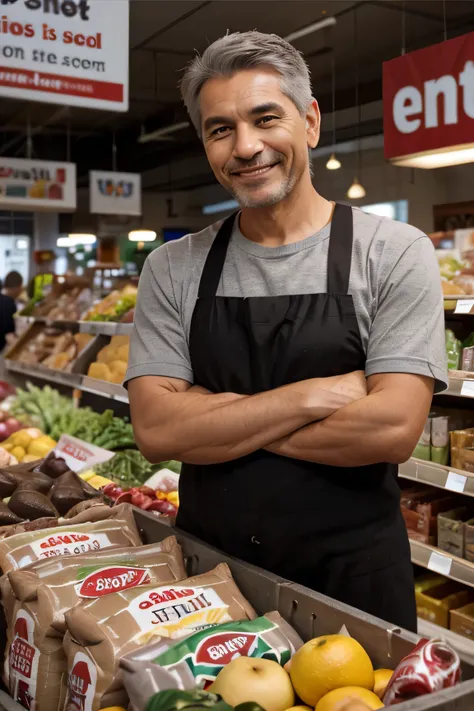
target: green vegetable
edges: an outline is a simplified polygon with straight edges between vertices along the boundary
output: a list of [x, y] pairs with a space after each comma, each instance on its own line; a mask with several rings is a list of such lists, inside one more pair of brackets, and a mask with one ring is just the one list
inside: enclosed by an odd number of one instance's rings
[[[188, 711], [201, 711], [204, 709], [214, 709], [214, 711], [232, 711], [234, 707], [230, 706], [218, 695], [198, 689], [189, 691], [171, 690], [165, 690], [153, 695], [149, 700], [144, 711], [180, 711], [185, 708]], [[246, 702], [236, 706], [234, 711], [265, 711], [259, 704], [252, 702]]]
[[100, 475], [105, 476], [111, 479], [115, 482], [126, 487], [141, 486], [151, 475], [155, 468], [136, 450], [127, 449], [117, 453], [112, 459], [105, 463], [94, 467], [95, 472]]
[[461, 345], [460, 341], [456, 338], [452, 330], [446, 329], [445, 333], [446, 345], [446, 351], [448, 363], [448, 370], [459, 370], [461, 351]]

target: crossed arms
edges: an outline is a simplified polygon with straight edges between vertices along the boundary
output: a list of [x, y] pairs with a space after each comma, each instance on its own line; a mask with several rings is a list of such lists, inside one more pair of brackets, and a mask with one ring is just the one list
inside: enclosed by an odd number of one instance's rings
[[292, 458], [335, 466], [352, 467], [382, 462], [399, 463], [409, 459], [418, 440], [428, 415], [434, 388], [434, 379], [425, 376], [400, 373], [376, 374], [365, 378], [361, 371], [347, 375], [307, 380], [248, 397], [233, 393], [213, 394], [183, 380], [154, 376], [142, 376], [129, 381], [129, 397], [135, 436], [140, 449], [146, 458], [155, 462], [173, 459], [194, 464], [214, 464], [233, 460], [261, 449]]

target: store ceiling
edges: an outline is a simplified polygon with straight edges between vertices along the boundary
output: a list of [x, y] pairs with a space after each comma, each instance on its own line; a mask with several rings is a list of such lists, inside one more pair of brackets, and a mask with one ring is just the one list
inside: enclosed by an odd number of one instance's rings
[[[42, 159], [66, 160], [67, 156], [78, 164], [79, 181], [86, 185], [88, 170], [112, 168], [112, 138], [115, 132], [118, 151], [118, 170], [142, 172], [169, 164], [169, 188], [173, 189], [172, 166], [174, 161], [199, 154], [202, 149], [191, 127], [176, 133], [173, 141], [156, 141], [142, 145], [136, 142], [141, 130], [149, 132], [187, 119], [177, 86], [183, 68], [197, 50], [202, 52], [210, 42], [229, 31], [254, 29], [285, 35], [325, 17], [336, 16], [337, 25], [295, 41], [295, 46], [303, 52], [311, 70], [314, 92], [324, 113], [331, 108], [331, 63], [334, 50], [337, 69], [337, 109], [354, 106], [354, 73], [355, 67], [354, 12], [357, 12], [358, 48], [361, 104], [378, 100], [382, 97], [381, 78], [382, 62], [401, 53], [404, 25], [407, 51], [441, 41], [444, 35], [444, 5], [448, 36], [453, 37], [474, 29], [474, 3], [470, 0], [374, 0], [358, 2], [350, 0], [146, 0], [131, 0], [130, 19], [130, 111], [124, 114], [0, 99], [0, 155], [24, 156], [26, 148], [26, 126], [32, 124], [33, 154]], [[188, 183], [179, 188], [192, 187], [201, 179], [190, 174]], [[365, 132], [374, 131], [377, 127], [370, 125]]]

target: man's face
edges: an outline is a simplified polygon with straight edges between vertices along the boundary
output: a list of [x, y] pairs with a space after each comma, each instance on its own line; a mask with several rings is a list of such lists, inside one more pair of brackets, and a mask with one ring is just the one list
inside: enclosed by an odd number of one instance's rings
[[261, 67], [256, 69], [240, 71], [229, 78], [219, 77], [208, 80], [201, 89], [200, 98], [203, 142], [209, 162], [218, 181], [232, 194], [242, 207], [255, 208], [271, 206], [287, 197], [308, 169], [308, 147], [316, 147], [319, 137], [319, 112], [316, 101], [311, 105], [306, 116], [301, 116], [293, 102], [283, 94], [280, 88], [281, 76], [271, 68]]

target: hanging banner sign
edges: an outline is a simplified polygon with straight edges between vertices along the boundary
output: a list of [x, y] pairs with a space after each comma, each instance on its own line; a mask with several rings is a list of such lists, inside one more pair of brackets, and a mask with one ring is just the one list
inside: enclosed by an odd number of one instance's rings
[[129, 13], [129, 0], [9, 0], [1, 3], [0, 28], [0, 96], [73, 106], [121, 111], [128, 111]]
[[398, 57], [383, 64], [384, 146], [386, 159], [388, 159], [474, 143], [474, 32]]
[[89, 175], [90, 195], [90, 212], [105, 215], [141, 215], [141, 174], [100, 171], [91, 171]]
[[74, 211], [76, 207], [76, 165], [71, 163], [0, 157], [0, 210], [49, 211], [60, 212]]

